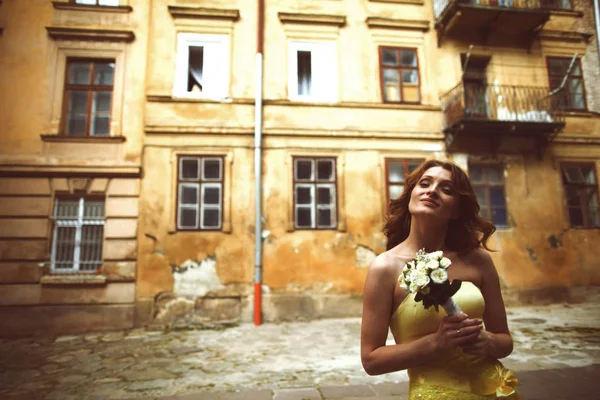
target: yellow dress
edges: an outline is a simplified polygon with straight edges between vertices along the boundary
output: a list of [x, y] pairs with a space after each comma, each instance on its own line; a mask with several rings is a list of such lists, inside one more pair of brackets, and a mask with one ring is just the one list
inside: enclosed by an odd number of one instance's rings
[[[516, 391], [519, 382], [512, 372], [508, 370], [495, 358], [464, 354], [460, 348], [446, 352], [427, 364], [407, 370], [410, 379], [409, 400], [448, 400], [452, 399], [465, 400], [495, 399], [518, 400], [522, 399]], [[441, 320], [445, 313], [441, 307], [439, 313], [432, 307], [426, 310], [422, 304], [414, 301], [414, 294], [410, 294], [400, 305], [393, 315], [389, 326], [397, 343], [407, 343], [437, 331]], [[465, 280], [460, 289], [453, 297], [458, 306], [471, 318], [482, 318], [486, 306], [483, 297], [477, 286]]]

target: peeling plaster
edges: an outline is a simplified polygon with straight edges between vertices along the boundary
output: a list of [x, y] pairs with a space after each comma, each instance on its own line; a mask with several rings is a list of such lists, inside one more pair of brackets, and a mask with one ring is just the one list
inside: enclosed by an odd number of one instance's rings
[[537, 262], [537, 257], [534, 251], [530, 246], [526, 246], [526, 249], [528, 253], [529, 257], [529, 259], [533, 262]]
[[212, 290], [224, 288], [216, 272], [216, 257], [207, 257], [206, 259], [194, 261], [188, 259], [180, 266], [175, 269], [174, 274], [174, 287], [173, 292], [177, 295], [191, 297], [202, 297]]

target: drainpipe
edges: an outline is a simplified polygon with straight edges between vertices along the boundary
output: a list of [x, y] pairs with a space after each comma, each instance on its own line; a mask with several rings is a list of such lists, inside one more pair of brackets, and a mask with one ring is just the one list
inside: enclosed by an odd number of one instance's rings
[[600, 5], [598, 0], [594, 0], [594, 8], [595, 22], [596, 34], [596, 38], [598, 49], [598, 65], [600, 69]]
[[261, 322], [262, 266], [262, 225], [263, 221], [262, 208], [262, 123], [263, 59], [264, 19], [264, 0], [258, 0], [257, 52], [256, 52], [255, 113], [254, 150], [255, 178], [255, 263], [254, 286], [254, 324], [258, 326]]

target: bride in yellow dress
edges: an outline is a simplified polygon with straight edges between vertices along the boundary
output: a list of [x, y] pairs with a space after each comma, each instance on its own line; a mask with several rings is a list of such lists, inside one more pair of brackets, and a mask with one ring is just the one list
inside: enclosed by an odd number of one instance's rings
[[[509, 331], [497, 271], [487, 251], [487, 241], [496, 229], [492, 223], [479, 217], [479, 206], [468, 176], [456, 164], [429, 159], [407, 177], [403, 194], [391, 202], [384, 232], [387, 238], [387, 251], [377, 256], [371, 265], [365, 281], [361, 335], [361, 358], [364, 369], [369, 375], [378, 375], [407, 369], [410, 381], [409, 400], [432, 400], [521, 399], [517, 391], [518, 381], [514, 374], [503, 366], [499, 360], [513, 352], [513, 342]], [[420, 248], [430, 252], [441, 250], [453, 262], [447, 270], [450, 281], [458, 279], [464, 282], [453, 298], [463, 313], [447, 316], [440, 306], [438, 313], [433, 307], [426, 309], [398, 285], [398, 278], [404, 265], [413, 259]], [[389, 328], [393, 334], [396, 345], [385, 345]]]

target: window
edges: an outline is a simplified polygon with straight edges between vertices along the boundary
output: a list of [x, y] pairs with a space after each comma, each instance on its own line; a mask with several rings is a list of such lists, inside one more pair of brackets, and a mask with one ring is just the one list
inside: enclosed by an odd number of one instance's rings
[[119, 6], [119, 4], [120, 0], [73, 0], [71, 1], [77, 4], [91, 5], [110, 6]]
[[177, 229], [182, 230], [220, 230], [222, 226], [223, 190], [223, 158], [211, 156], [180, 156], [178, 160], [177, 211]]
[[327, 101], [335, 101], [337, 97], [337, 67], [336, 46], [334, 42], [291, 42], [289, 49], [289, 95], [292, 100]]
[[66, 273], [81, 272], [92, 273], [102, 266], [102, 252], [104, 228], [104, 200], [87, 198], [57, 198], [54, 207], [54, 225], [51, 260], [51, 271], [57, 273]]
[[335, 229], [337, 225], [336, 167], [336, 158], [311, 158], [299, 157], [294, 159], [294, 213], [295, 229]]
[[495, 226], [507, 227], [507, 215], [504, 186], [503, 166], [499, 165], [491, 165], [485, 164], [475, 165], [471, 164], [469, 167], [469, 174], [477, 200], [480, 206], [480, 216], [487, 219], [491, 219]]
[[71, 59], [67, 60], [63, 108], [63, 133], [68, 136], [105, 136], [110, 134], [110, 121], [115, 62], [111, 60], [92, 60]]
[[182, 97], [202, 97], [216, 99], [222, 99], [227, 97], [229, 80], [229, 40], [228, 35], [211, 35], [188, 33], [178, 33], [176, 72], [174, 84], [174, 95]]
[[596, 227], [600, 226], [598, 187], [594, 163], [563, 163], [561, 166], [563, 182], [565, 190], [565, 199], [571, 227]]
[[390, 200], [398, 198], [402, 194], [406, 177], [422, 164], [424, 160], [414, 159], [416, 160], [396, 159], [385, 159], [386, 173], [386, 186], [387, 190], [386, 194], [388, 204]]
[[[580, 59], [576, 59], [572, 69], [565, 83], [563, 90], [556, 95], [558, 108], [568, 110], [587, 110], [585, 95], [585, 91], [581, 65]], [[547, 61], [547, 65], [550, 83], [550, 89], [552, 90], [559, 87], [568, 69], [571, 62], [571, 58], [548, 57]]]
[[572, 4], [571, 0], [541, 0], [540, 4], [541, 8], [556, 10], [571, 10], [572, 8]]
[[380, 73], [382, 96], [384, 102], [420, 103], [420, 85], [417, 54], [416, 49], [393, 48], [387, 47], [380, 47]]

